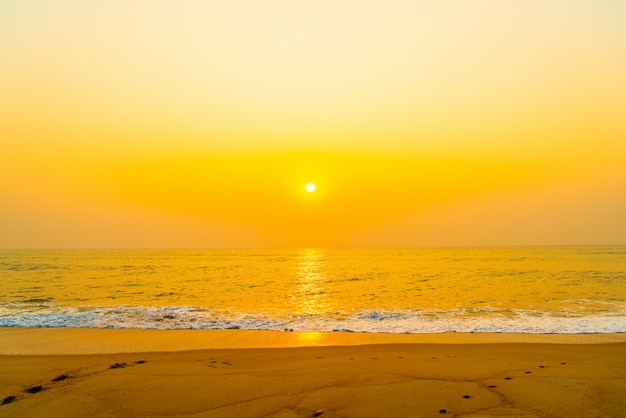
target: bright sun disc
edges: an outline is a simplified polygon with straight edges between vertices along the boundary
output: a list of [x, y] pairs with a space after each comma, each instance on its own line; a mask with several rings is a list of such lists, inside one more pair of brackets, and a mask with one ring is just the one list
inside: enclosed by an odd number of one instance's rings
[[306, 184], [305, 188], [307, 192], [311, 192], [315, 191], [316, 187], [315, 184], [311, 183], [307, 183], [309, 184]]

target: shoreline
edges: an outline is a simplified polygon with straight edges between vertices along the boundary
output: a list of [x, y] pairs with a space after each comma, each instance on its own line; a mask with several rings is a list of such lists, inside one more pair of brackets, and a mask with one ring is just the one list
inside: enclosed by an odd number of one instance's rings
[[64, 355], [130, 353], [149, 352], [172, 352], [219, 349], [293, 348], [306, 347], [353, 346], [391, 344], [504, 344], [595, 344], [626, 343], [626, 334], [531, 334], [509, 333], [463, 333], [451, 332], [435, 334], [399, 334], [332, 332], [291, 332], [248, 330], [163, 330], [72, 328], [0, 328], [0, 355]]

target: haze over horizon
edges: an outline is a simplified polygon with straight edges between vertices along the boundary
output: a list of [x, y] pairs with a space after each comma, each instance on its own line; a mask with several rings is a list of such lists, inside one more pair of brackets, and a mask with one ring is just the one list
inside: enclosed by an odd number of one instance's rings
[[182, 3], [140, 0], [126, 2], [6, 0], [0, 6], [0, 174], [0, 248], [176, 248], [470, 246], [626, 244], [626, 3], [619, 1], [399, 1], [189, 1]]

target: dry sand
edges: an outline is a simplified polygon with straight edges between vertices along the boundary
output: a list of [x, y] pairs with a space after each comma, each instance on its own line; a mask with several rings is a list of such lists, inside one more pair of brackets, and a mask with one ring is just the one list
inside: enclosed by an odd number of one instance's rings
[[[513, 416], [522, 417], [626, 417], [626, 335], [534, 336], [495, 334], [457, 334], [409, 336], [280, 333], [232, 331], [206, 331], [54, 330], [0, 329], [0, 398], [6, 403], [0, 406], [0, 417], [308, 417], [445, 417]], [[204, 349], [187, 350], [199, 345]], [[160, 348], [142, 351], [146, 347]]]

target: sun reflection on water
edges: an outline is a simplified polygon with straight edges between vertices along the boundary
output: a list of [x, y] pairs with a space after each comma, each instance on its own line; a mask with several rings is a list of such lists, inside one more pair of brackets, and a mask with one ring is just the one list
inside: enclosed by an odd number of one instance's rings
[[324, 285], [326, 281], [326, 260], [324, 251], [319, 249], [302, 249], [298, 251], [297, 278], [297, 283], [295, 301], [299, 312], [314, 314], [327, 312], [329, 308], [327, 289]]

